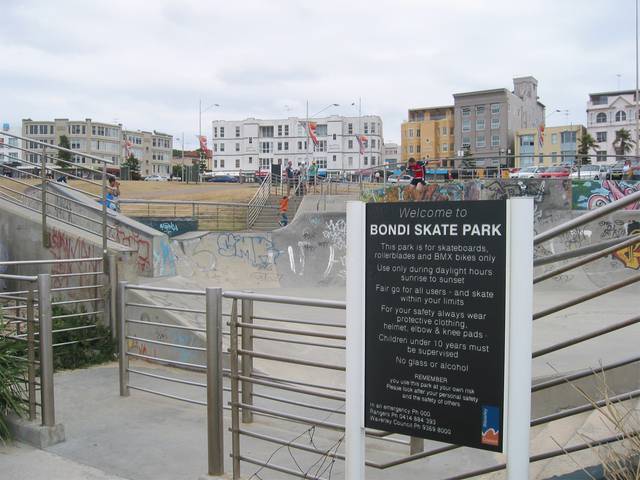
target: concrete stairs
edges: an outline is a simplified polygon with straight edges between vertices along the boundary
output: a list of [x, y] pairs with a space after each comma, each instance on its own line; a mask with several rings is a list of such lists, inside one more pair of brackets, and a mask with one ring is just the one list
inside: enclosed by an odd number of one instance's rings
[[[280, 215], [278, 211], [280, 201], [283, 197], [280, 195], [271, 194], [268, 199], [264, 209], [258, 217], [251, 230], [256, 231], [271, 231], [279, 228]], [[302, 196], [292, 196], [289, 200], [289, 209], [287, 215], [290, 223], [292, 222], [303, 198]]]

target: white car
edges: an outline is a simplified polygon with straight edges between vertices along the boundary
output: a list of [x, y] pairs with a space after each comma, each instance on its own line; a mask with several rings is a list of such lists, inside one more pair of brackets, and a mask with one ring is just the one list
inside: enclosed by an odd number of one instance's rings
[[155, 181], [159, 182], [164, 181], [168, 181], [168, 178], [160, 175], [152, 175], [145, 177], [144, 181]]
[[411, 175], [392, 175], [388, 177], [387, 182], [390, 183], [394, 183], [407, 184], [411, 183], [411, 182], [413, 178]]
[[609, 174], [609, 169], [604, 165], [583, 165], [580, 169], [575, 171], [571, 173], [571, 179], [584, 179], [591, 180], [606, 179]]
[[539, 176], [545, 169], [545, 167], [535, 166], [530, 166], [521, 169], [518, 171], [510, 174], [510, 178], [539, 178]]

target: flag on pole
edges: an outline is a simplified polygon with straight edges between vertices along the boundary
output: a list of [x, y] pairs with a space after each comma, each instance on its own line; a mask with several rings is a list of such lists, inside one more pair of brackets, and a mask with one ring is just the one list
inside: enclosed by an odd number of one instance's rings
[[313, 141], [314, 145], [318, 145], [319, 142], [316, 133], [317, 123], [315, 122], [307, 122], [308, 133], [312, 141]]
[[364, 134], [355, 135], [359, 145], [359, 150], [361, 155], [365, 153], [365, 144], [368, 140], [367, 136], [363, 135]]
[[131, 155], [131, 149], [133, 145], [133, 144], [129, 139], [125, 139], [125, 146], [124, 144], [126, 157], [128, 159]]
[[545, 128], [543, 124], [538, 125], [538, 139], [539, 149], [542, 150], [544, 145], [544, 132]]
[[199, 142], [201, 151], [204, 152], [206, 158], [212, 158], [211, 152], [212, 151], [208, 149], [207, 144], [207, 137], [205, 136], [199, 136]]

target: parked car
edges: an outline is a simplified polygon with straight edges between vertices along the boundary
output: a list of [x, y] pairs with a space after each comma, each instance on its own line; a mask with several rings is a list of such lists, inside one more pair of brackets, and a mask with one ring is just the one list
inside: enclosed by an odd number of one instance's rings
[[151, 175], [144, 178], [145, 181], [168, 181], [168, 178], [160, 175]]
[[546, 171], [546, 167], [538, 166], [528, 166], [521, 169], [515, 172], [510, 172], [510, 178], [538, 178], [542, 172]]
[[394, 183], [407, 184], [411, 183], [411, 182], [413, 178], [411, 175], [405, 175], [392, 175], [388, 177], [387, 181], [390, 183]]
[[238, 183], [239, 180], [238, 177], [227, 175], [217, 175], [207, 179], [207, 182], [224, 183]]
[[565, 178], [569, 177], [571, 172], [568, 168], [560, 166], [554, 166], [548, 168], [539, 174], [539, 178]]
[[626, 161], [624, 160], [618, 160], [610, 169], [609, 174], [609, 178], [612, 179], [618, 179], [618, 180], [622, 179], [624, 175], [626, 172], [625, 167]]
[[606, 179], [609, 174], [609, 170], [607, 166], [603, 165], [583, 165], [578, 169], [571, 173], [571, 179], [582, 179], [591, 180]]

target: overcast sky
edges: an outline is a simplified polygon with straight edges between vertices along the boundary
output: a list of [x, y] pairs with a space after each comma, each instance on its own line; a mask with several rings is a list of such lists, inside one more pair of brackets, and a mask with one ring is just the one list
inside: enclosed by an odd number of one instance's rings
[[538, 79], [540, 100], [547, 106], [548, 125], [565, 124], [565, 114], [548, 114], [556, 109], [569, 109], [568, 122], [584, 123], [587, 95], [591, 92], [635, 88], [635, 0], [367, 0], [299, 0], [113, 0], [97, 2], [82, 0], [0, 0], [0, 120], [18, 126], [21, 119], [83, 118], [122, 123], [126, 128], [163, 131], [180, 137], [184, 131], [187, 148], [195, 145], [198, 128], [198, 102], [222, 105], [203, 113], [203, 128], [210, 137], [212, 119], [275, 118], [305, 115], [305, 101], [309, 101], [311, 115], [333, 102], [341, 105], [326, 111], [346, 115], [358, 113], [351, 104], [361, 96], [363, 114], [377, 114], [383, 117], [385, 141], [400, 141], [400, 126], [410, 108], [453, 104], [452, 93], [491, 88], [512, 87], [512, 76], [533, 75]]

